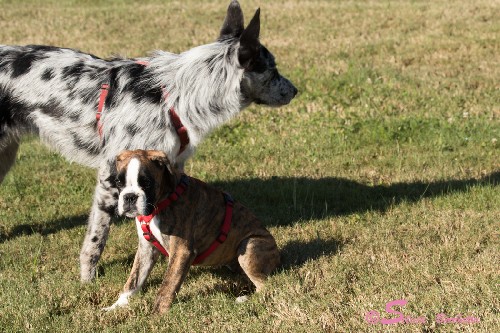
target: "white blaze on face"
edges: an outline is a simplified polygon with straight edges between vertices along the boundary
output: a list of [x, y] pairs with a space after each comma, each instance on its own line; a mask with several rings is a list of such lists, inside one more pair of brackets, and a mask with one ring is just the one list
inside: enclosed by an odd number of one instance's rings
[[126, 182], [125, 186], [120, 194], [118, 204], [118, 211], [121, 216], [124, 212], [124, 206], [125, 202], [124, 197], [128, 194], [133, 194], [137, 196], [137, 200], [135, 204], [135, 211], [133, 208], [130, 212], [125, 212], [125, 215], [129, 217], [134, 217], [138, 215], [143, 215], [145, 211], [146, 200], [146, 196], [143, 190], [140, 188], [138, 178], [141, 164], [138, 158], [132, 158], [127, 166], [126, 175]]

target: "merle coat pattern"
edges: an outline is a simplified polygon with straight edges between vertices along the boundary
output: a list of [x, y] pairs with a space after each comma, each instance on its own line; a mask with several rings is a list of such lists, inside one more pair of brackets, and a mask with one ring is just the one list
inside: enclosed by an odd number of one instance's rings
[[[260, 14], [258, 9], [248, 26], [244, 29], [243, 14], [237, 1], [233, 0], [229, 7], [217, 42], [199, 46], [179, 54], [157, 51], [149, 57], [137, 59], [103, 59], [71, 49], [37, 45], [19, 46], [0, 46], [0, 183], [14, 163], [21, 136], [26, 133], [36, 134], [48, 145], [72, 161], [98, 169], [98, 177], [86, 235], [80, 255], [81, 281], [91, 281], [95, 275], [96, 265], [104, 248], [107, 239], [111, 217], [116, 211], [118, 195], [113, 176], [114, 159], [122, 150], [139, 149], [153, 149], [163, 151], [182, 169], [185, 160], [194, 153], [194, 149], [209, 132], [237, 114], [252, 102], [273, 106], [288, 104], [298, 92], [292, 83], [278, 73], [272, 54], [259, 42]], [[190, 141], [186, 149], [178, 156], [180, 141], [166, 110], [173, 107], [187, 129]], [[110, 87], [102, 117], [103, 139], [98, 136], [96, 115], [102, 83], [109, 83]], [[162, 86], [168, 93], [168, 98], [163, 98]], [[147, 66], [137, 63], [138, 60], [148, 62]]]

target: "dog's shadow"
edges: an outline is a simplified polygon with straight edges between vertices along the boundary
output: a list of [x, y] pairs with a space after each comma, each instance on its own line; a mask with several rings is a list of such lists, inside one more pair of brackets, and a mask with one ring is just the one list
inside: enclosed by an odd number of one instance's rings
[[[422, 199], [448, 195], [455, 193], [464, 192], [475, 186], [498, 186], [500, 182], [500, 172], [495, 172], [479, 179], [451, 180], [436, 181], [427, 183], [423, 182], [397, 183], [389, 185], [379, 185], [371, 186], [347, 179], [341, 178], [327, 178], [315, 179], [296, 177], [274, 177], [267, 179], [256, 178], [217, 182], [211, 184], [227, 191], [254, 211], [264, 222], [266, 226], [285, 226], [314, 219], [319, 219], [369, 211], [378, 211], [383, 212], [393, 206], [406, 202], [416, 202]], [[44, 224], [26, 224], [18, 225], [9, 231], [0, 230], [0, 243], [13, 239], [19, 236], [35, 234], [47, 235], [81, 226], [87, 223], [87, 215], [78, 215], [45, 222]], [[118, 224], [123, 223], [124, 219], [113, 219], [113, 223]]]
[[500, 182], [500, 172], [495, 172], [478, 179], [474, 178], [461, 180], [446, 180], [431, 182], [422, 182], [396, 183], [389, 185], [367, 185], [347, 179], [330, 177], [322, 179], [274, 177], [267, 179], [256, 178], [240, 180], [215, 182], [214, 185], [230, 193], [236, 198], [252, 209], [264, 222], [266, 226], [286, 226], [314, 219], [321, 219], [371, 211], [384, 212], [390, 208], [399, 204], [417, 202], [422, 199], [443, 196], [466, 191], [475, 186], [498, 186]]
[[22, 224], [16, 225], [9, 231], [0, 230], [0, 243], [22, 236], [27, 236], [37, 234], [44, 236], [57, 233], [60, 231], [72, 229], [76, 227], [81, 226], [86, 224], [88, 219], [88, 215], [78, 215], [76, 216], [67, 217], [63, 217], [60, 219], [52, 220], [42, 224], [34, 223], [36, 224]]

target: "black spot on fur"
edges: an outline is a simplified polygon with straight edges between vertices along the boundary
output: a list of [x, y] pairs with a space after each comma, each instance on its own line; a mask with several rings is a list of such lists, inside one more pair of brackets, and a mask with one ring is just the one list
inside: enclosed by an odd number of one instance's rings
[[226, 55], [225, 55], [227, 63], [228, 61], [229, 63], [233, 55], [234, 49], [235, 48], [231, 47], [229, 48], [228, 49]]
[[[0, 58], [0, 66], [0, 70], [2, 70], [10, 64], [10, 62]], [[1, 58], [2, 54], [0, 54], [0, 56]]]
[[210, 58], [205, 59], [205, 63], [208, 65], [212, 64], [215, 58], [214, 54], [213, 56], [209, 57]]
[[62, 77], [65, 81], [70, 79], [76, 81], [78, 81], [82, 74], [84, 69], [84, 62], [80, 61], [74, 64], [63, 68], [62, 73]]
[[132, 93], [132, 97], [135, 102], [139, 102], [143, 100], [153, 104], [157, 104], [161, 103], [162, 97], [162, 92], [160, 87], [152, 87], [150, 83], [153, 76], [152, 72], [145, 66], [137, 63], [133, 63], [122, 68], [128, 74], [129, 78], [123, 88], [123, 92], [128, 93]]
[[219, 105], [218, 104], [210, 103], [210, 112], [213, 114], [221, 114], [221, 109]]
[[74, 132], [71, 132], [73, 144], [79, 149], [85, 151], [90, 155], [97, 156], [100, 152], [99, 144], [95, 144], [98, 142], [92, 142], [86, 141], [80, 137]]
[[18, 77], [29, 72], [34, 62], [43, 59], [47, 57], [46, 55], [40, 54], [33, 52], [23, 52], [18, 55], [12, 63], [12, 78]]
[[127, 124], [125, 128], [128, 134], [132, 136], [132, 137], [136, 135], [138, 131], [137, 127], [133, 124]]
[[90, 262], [95, 265], [95, 263], [96, 265], [100, 257], [100, 255], [94, 255], [96, 254], [90, 256]]
[[117, 102], [118, 96], [117, 97], [118, 74], [120, 69], [116, 67], [112, 68], [109, 72], [109, 80], [108, 78], [109, 87], [108, 94], [105, 102], [105, 106], [107, 110], [107, 111], [111, 111], [110, 108], [111, 108], [118, 104]]
[[10, 92], [0, 87], [0, 138], [6, 132], [7, 128], [14, 126], [16, 123], [21, 122], [25, 119], [25, 115], [28, 111], [29, 105], [23, 103], [14, 98]]
[[52, 69], [46, 69], [42, 75], [41, 78], [45, 81], [49, 81], [54, 78], [54, 73]]
[[41, 112], [53, 118], [59, 119], [64, 117], [65, 113], [64, 109], [60, 103], [53, 99], [50, 99], [48, 102], [40, 106], [39, 109]]
[[68, 115], [68, 116], [72, 122], [79, 122], [80, 118], [80, 114], [78, 113], [72, 113]]
[[114, 136], [116, 130], [115, 126], [112, 126], [109, 130], [108, 132], [110, 136]]
[[86, 88], [81, 90], [80, 93], [80, 98], [84, 104], [93, 105], [95, 105], [97, 109], [100, 91], [100, 88], [96, 86], [97, 87]]
[[212, 72], [213, 74], [214, 68], [214, 62], [215, 56], [212, 56], [212, 57], [205, 59], [206, 68], [207, 68], [211, 76]]
[[98, 204], [98, 208], [102, 211], [108, 214], [109, 215], [114, 215], [116, 211], [116, 205], [108, 205], [104, 202], [102, 202]]
[[97, 242], [99, 238], [96, 236], [95, 236], [90, 240], [95, 243], [96, 242]]

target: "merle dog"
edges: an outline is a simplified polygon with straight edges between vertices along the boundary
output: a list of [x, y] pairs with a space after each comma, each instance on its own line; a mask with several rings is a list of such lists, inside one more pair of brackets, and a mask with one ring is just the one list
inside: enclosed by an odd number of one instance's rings
[[194, 153], [194, 149], [209, 132], [229, 119], [253, 102], [273, 106], [286, 105], [296, 95], [297, 90], [290, 81], [279, 74], [272, 54], [259, 42], [260, 22], [260, 10], [256, 12], [248, 26], [244, 29], [243, 14], [238, 2], [233, 0], [230, 4], [217, 42], [199, 46], [179, 54], [156, 52], [152, 56], [138, 59], [101, 59], [95, 56], [70, 49], [47, 46], [0, 46], [0, 183], [14, 162], [21, 136], [26, 133], [34, 133], [68, 159], [98, 170], [98, 178], [86, 234], [80, 256], [81, 281], [90, 281], [95, 277], [96, 266], [107, 240], [111, 216], [116, 212], [118, 196], [113, 173], [115, 156], [125, 149], [154, 149], [166, 152], [170, 160], [182, 169], [186, 159]]

